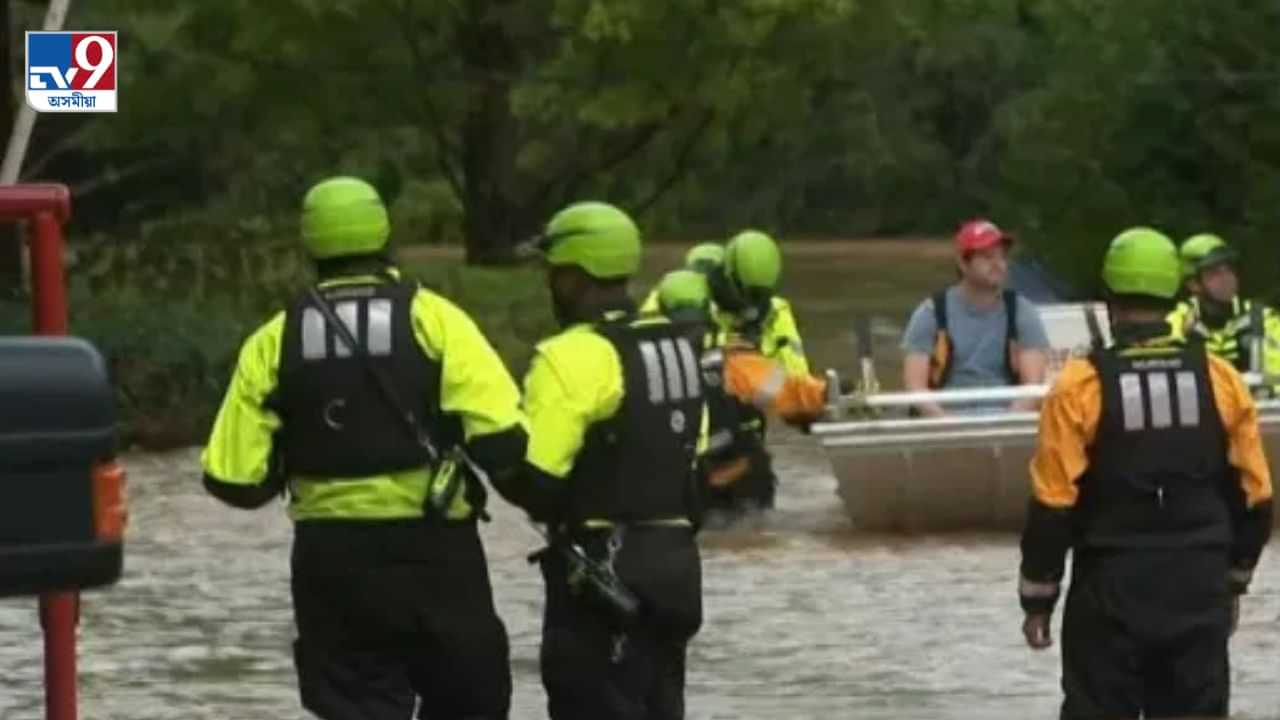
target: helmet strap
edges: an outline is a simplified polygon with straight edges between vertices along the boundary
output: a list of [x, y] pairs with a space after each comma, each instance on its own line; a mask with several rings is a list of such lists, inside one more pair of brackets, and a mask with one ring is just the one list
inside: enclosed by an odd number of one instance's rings
[[745, 308], [745, 300], [735, 281], [730, 277], [723, 265], [715, 268], [707, 274], [709, 290], [713, 301], [721, 309], [731, 314], [737, 314]]
[[1219, 302], [1205, 293], [1197, 298], [1197, 303], [1202, 321], [1211, 328], [1224, 326], [1233, 316], [1233, 304]]

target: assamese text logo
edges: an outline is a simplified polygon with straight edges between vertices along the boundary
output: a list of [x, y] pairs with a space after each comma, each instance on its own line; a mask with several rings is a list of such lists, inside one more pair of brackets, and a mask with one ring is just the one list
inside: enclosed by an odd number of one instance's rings
[[26, 98], [29, 105], [38, 112], [65, 113], [92, 113], [113, 112], [117, 111], [117, 35], [115, 31], [91, 32], [52, 32], [30, 31], [26, 33]]

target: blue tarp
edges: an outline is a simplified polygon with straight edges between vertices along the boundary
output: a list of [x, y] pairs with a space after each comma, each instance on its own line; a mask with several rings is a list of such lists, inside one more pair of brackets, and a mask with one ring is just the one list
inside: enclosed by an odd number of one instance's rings
[[1037, 304], [1045, 304], [1073, 302], [1081, 299], [1078, 291], [1060, 277], [1054, 274], [1038, 259], [1030, 255], [1023, 254], [1011, 259], [1007, 285]]

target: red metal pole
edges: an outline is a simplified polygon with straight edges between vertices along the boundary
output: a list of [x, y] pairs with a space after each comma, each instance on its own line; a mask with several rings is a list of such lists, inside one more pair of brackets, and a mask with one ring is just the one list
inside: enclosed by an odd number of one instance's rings
[[31, 224], [30, 251], [34, 322], [36, 335], [65, 335], [68, 330], [67, 296], [63, 268], [63, 241], [60, 223], [52, 212], [44, 211], [34, 214]]
[[[78, 623], [79, 595], [75, 592], [48, 593], [40, 597], [40, 615], [44, 638], [46, 720], [77, 720], [76, 627]], [[42, 211], [33, 215], [29, 248], [33, 297], [33, 315], [36, 335], [65, 335], [68, 330], [67, 294], [63, 269], [63, 241], [60, 222], [51, 211]]]
[[77, 720], [77, 710], [76, 627], [78, 623], [79, 595], [75, 592], [61, 592], [42, 595], [39, 602], [41, 623], [44, 635], [44, 656], [46, 720]]

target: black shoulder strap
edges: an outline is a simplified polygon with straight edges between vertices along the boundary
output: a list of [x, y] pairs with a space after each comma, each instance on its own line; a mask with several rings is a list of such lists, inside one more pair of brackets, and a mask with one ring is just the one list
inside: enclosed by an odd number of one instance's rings
[[944, 289], [935, 293], [932, 297], [935, 321], [938, 332], [947, 332], [948, 326], [948, 317], [946, 296], [948, 290]]
[[1110, 427], [1110, 424], [1115, 422], [1114, 411], [1117, 401], [1116, 397], [1117, 391], [1114, 380], [1118, 373], [1119, 362], [1116, 355], [1118, 348], [1114, 346], [1109, 348], [1101, 345], [1092, 348], [1086, 357], [1093, 367], [1098, 377], [1100, 389], [1101, 405], [1098, 430], [1096, 435], [1100, 437], [1107, 433], [1118, 432], [1119, 428]]
[[[930, 364], [930, 384], [932, 388], [937, 389], [944, 387], [948, 381], [954, 365], [954, 344], [949, 332], [948, 325], [947, 289], [945, 288], [933, 294], [931, 299], [933, 306], [936, 327], [934, 341], [934, 352], [933, 359]], [[944, 346], [945, 357], [937, 357], [937, 345], [940, 339]]]
[[1006, 319], [1006, 337], [1008, 342], [1016, 342], [1019, 338], [1017, 318], [1018, 298], [1016, 291], [1010, 290], [1004, 290], [1002, 294], [1005, 309]]
[[1096, 311], [1092, 304], [1086, 304], [1084, 308], [1084, 315], [1089, 336], [1091, 349], [1098, 349], [1105, 346], [1104, 338]]
[[1094, 368], [1101, 378], [1108, 374], [1114, 374], [1116, 363], [1115, 355], [1116, 347], [1109, 348], [1100, 346], [1095, 346], [1086, 356]]
[[1014, 345], [1019, 339], [1017, 317], [1018, 295], [1014, 290], [1004, 290], [1002, 294], [1006, 318], [1006, 338], [1004, 350], [1004, 367], [1007, 380], [1012, 386], [1020, 383], [1021, 379], [1014, 365], [1013, 351]]

